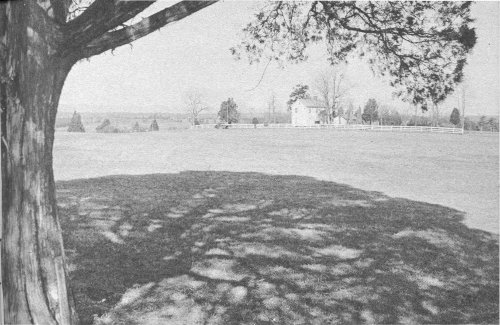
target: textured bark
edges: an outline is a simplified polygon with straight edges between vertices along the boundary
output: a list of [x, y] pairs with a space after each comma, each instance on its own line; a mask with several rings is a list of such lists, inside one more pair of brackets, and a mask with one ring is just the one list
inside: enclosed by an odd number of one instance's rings
[[133, 41], [148, 34], [169, 23], [183, 18], [205, 7], [213, 2], [181, 2], [143, 20], [138, 24], [116, 31], [112, 30], [150, 5], [151, 1], [116, 3], [111, 0], [96, 0], [87, 13], [66, 24], [70, 0], [25, 0], [0, 3], [0, 89], [2, 152], [2, 254], [3, 310], [6, 324], [78, 324], [70, 288], [68, 284], [61, 230], [56, 210], [55, 186], [52, 165], [52, 154], [57, 106], [65, 79], [71, 68], [78, 60]]
[[53, 25], [47, 26], [46, 16], [37, 13], [41, 8], [32, 2], [17, 1], [1, 5], [0, 31], [2, 43], [1, 92], [0, 96], [5, 124], [2, 133], [5, 143], [2, 149], [3, 199], [3, 221], [2, 270], [4, 289], [4, 311], [6, 324], [73, 324], [77, 322], [66, 279], [65, 258], [60, 227], [56, 213], [55, 188], [52, 167], [52, 152], [56, 111], [60, 93], [71, 64], [62, 60], [56, 60], [49, 54], [54, 53], [54, 40], [57, 36]]

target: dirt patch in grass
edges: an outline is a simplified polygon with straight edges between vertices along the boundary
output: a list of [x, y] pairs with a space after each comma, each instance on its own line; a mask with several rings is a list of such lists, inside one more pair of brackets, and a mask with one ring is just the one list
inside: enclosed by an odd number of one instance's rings
[[77, 309], [83, 324], [303, 324], [370, 323], [498, 323], [498, 237], [487, 232], [470, 229], [461, 223], [463, 213], [446, 207], [386, 196], [308, 177], [268, 175], [257, 173], [209, 172], [184, 172], [177, 174], [162, 174], [138, 176], [118, 176], [58, 182], [59, 212]]

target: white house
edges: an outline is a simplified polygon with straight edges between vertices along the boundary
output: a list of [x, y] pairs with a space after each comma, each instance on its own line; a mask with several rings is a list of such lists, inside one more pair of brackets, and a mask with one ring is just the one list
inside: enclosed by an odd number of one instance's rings
[[[292, 125], [297, 126], [305, 126], [317, 124], [326, 124], [326, 112], [327, 108], [324, 103], [316, 99], [298, 99], [291, 107], [291, 119]], [[347, 120], [343, 117], [338, 116], [333, 119], [332, 124], [337, 125], [343, 125], [347, 124]]]
[[292, 104], [291, 109], [291, 119], [292, 125], [299, 126], [305, 126], [317, 124], [321, 124], [322, 121], [320, 113], [328, 108], [321, 101], [314, 99], [299, 99]]

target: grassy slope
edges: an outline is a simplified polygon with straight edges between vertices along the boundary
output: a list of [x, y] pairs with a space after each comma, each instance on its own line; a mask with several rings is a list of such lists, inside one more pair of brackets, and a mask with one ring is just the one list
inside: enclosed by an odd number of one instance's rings
[[181, 173], [134, 176], [117, 176], [58, 182], [59, 211], [78, 311], [84, 323], [91, 323], [95, 315], [101, 316], [96, 322], [103, 324], [258, 324], [395, 323], [498, 323], [498, 238], [483, 231], [469, 229], [461, 223], [463, 213], [446, 207], [392, 197], [310, 177], [269, 175], [258, 173], [185, 171]]

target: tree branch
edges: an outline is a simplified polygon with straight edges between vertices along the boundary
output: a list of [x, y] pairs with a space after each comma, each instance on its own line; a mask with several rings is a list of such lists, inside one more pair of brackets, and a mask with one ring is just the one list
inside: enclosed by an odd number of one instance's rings
[[182, 1], [150, 16], [133, 25], [111, 32], [107, 32], [100, 37], [93, 40], [85, 46], [79, 54], [81, 58], [87, 58], [104, 52], [111, 49], [130, 43], [151, 33], [168, 24], [182, 19], [218, 1]]
[[66, 23], [66, 18], [68, 14], [70, 5], [71, 5], [71, 0], [50, 0], [50, 4], [53, 11], [54, 19], [57, 23], [62, 24]]
[[62, 51], [61, 56], [65, 56], [75, 49], [79, 49], [113, 29], [119, 26], [137, 15], [155, 2], [155, 0], [129, 1], [101, 0], [95, 0], [86, 10], [74, 19], [68, 22], [65, 27], [65, 40], [61, 47]]

